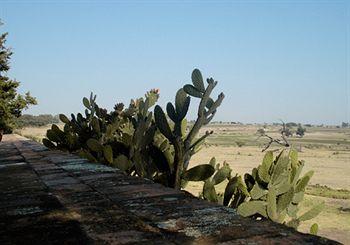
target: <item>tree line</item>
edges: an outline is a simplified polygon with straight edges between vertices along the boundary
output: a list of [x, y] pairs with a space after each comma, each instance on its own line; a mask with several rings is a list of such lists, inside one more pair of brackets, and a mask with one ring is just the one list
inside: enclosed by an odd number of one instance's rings
[[27, 127], [31, 127], [29, 126], [35, 127], [39, 127], [44, 126], [49, 124], [58, 123], [60, 122], [59, 119], [58, 115], [45, 114], [35, 115], [25, 114], [16, 119], [15, 123], [16, 127], [20, 128]]

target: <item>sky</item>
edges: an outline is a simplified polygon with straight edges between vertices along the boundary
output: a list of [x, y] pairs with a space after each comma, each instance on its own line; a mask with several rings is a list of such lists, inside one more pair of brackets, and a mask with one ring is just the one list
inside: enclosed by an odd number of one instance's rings
[[[281, 120], [305, 123], [338, 125], [344, 121], [350, 121], [350, 48], [350, 1], [300, 1], [266, 1], [155, 1], [120, 1], [114, 0], [86, 1], [36, 1], [0, 0], [0, 17], [4, 25], [0, 28], [0, 32], [9, 32], [7, 45], [12, 47], [11, 71], [7, 74], [21, 82], [20, 92], [30, 91], [38, 100], [39, 104], [30, 108], [24, 113], [37, 114], [75, 113], [83, 110], [81, 99], [92, 91], [96, 94], [99, 106], [111, 109], [116, 102], [129, 103], [130, 99], [140, 97], [153, 88], [160, 89], [160, 105], [165, 106], [168, 101], [174, 101], [176, 91], [191, 80], [191, 73], [194, 68], [200, 69], [204, 77], [212, 77], [219, 82], [214, 91], [214, 98], [222, 91], [226, 96], [214, 119], [216, 121], [238, 121], [248, 123], [269, 123]], [[197, 104], [195, 98], [190, 109], [190, 120], [196, 115]]]

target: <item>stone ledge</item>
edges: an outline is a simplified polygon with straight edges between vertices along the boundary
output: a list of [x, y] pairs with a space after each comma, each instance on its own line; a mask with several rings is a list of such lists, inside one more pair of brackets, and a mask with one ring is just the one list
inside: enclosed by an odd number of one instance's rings
[[92, 164], [74, 155], [56, 151], [49, 151], [44, 146], [16, 135], [6, 135], [0, 145], [0, 225], [0, 244], [137, 244], [304, 244], [339, 244], [335, 242], [321, 237], [300, 233], [281, 225], [266, 221], [254, 221], [238, 216], [234, 210], [198, 199], [187, 193], [174, 190], [141, 178], [126, 176], [121, 171], [102, 165]]

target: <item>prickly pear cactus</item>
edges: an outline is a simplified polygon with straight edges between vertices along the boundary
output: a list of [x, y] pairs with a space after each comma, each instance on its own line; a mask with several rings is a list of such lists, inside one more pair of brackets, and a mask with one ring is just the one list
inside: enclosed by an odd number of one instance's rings
[[[230, 181], [226, 188], [225, 193], [224, 204], [236, 208], [239, 214], [246, 217], [263, 217], [279, 223], [283, 223], [290, 227], [297, 228], [300, 222], [314, 218], [322, 211], [324, 204], [322, 203], [315, 206], [303, 214], [299, 215], [299, 203], [303, 200], [305, 189], [313, 174], [312, 170], [300, 177], [304, 164], [303, 162], [298, 160], [298, 156], [296, 150], [290, 150], [290, 152], [282, 151], [275, 159], [272, 152], [267, 152], [263, 160], [262, 164], [253, 170], [251, 175], [246, 174], [242, 182], [242, 178], [230, 186]], [[236, 198], [240, 198], [240, 202], [235, 202]], [[311, 230], [316, 231], [315, 227]]]
[[[124, 104], [116, 104], [113, 111], [109, 112], [105, 109], [99, 107], [96, 102], [96, 95], [91, 94], [89, 98], [83, 98], [82, 102], [85, 108], [85, 113], [71, 114], [70, 118], [62, 114], [59, 119], [65, 124], [62, 130], [54, 124], [51, 129], [47, 131], [47, 138], [42, 141], [48, 148], [63, 150], [75, 153], [94, 162], [101, 162], [121, 169], [128, 174], [149, 178], [164, 185], [180, 189], [189, 181], [203, 181], [212, 175], [215, 170], [211, 165], [201, 165], [188, 170], [188, 164], [191, 156], [197, 152], [204, 141], [212, 132], [208, 132], [200, 138], [196, 138], [200, 128], [210, 122], [225, 96], [221, 93], [215, 101], [209, 96], [217, 83], [211, 78], [206, 80], [209, 85], [205, 86], [200, 72], [197, 68], [192, 74], [192, 85], [186, 85], [176, 93], [174, 104], [168, 103], [166, 108], [167, 116], [159, 105], [155, 106], [154, 113], [150, 110], [156, 103], [159, 97], [159, 90], [150, 90], [143, 98], [132, 100], [128, 108], [124, 108]], [[189, 108], [191, 97], [200, 97], [197, 122], [188, 130], [186, 116]]]
[[223, 194], [221, 193], [217, 193], [215, 186], [216, 186], [222, 183], [231, 179], [231, 173], [232, 171], [228, 164], [225, 161], [221, 166], [218, 162], [217, 164], [214, 156], [210, 161], [209, 164], [210, 165], [214, 168], [215, 168], [215, 172], [208, 178], [204, 181], [203, 189], [201, 194], [199, 195], [204, 199], [209, 201], [218, 203], [223, 204]]
[[52, 125], [51, 129], [47, 131], [47, 137], [42, 142], [49, 148], [63, 150], [75, 153], [93, 162], [99, 162], [111, 165], [122, 169], [130, 174], [133, 172], [141, 176], [149, 174], [142, 170], [151, 168], [147, 167], [149, 160], [145, 155], [149, 154], [148, 148], [152, 145], [156, 128], [152, 113], [148, 111], [156, 102], [159, 96], [158, 90], [152, 90], [145, 95], [145, 99], [141, 98], [136, 100], [131, 101], [129, 108], [124, 109], [124, 104], [118, 104], [114, 107], [114, 111], [109, 112], [105, 109], [100, 108], [96, 103], [96, 95], [91, 94], [89, 98], [83, 98], [83, 105], [86, 107], [84, 115], [80, 113], [76, 115], [72, 114], [70, 119], [62, 113], [59, 117], [64, 124], [63, 131], [56, 125]]
[[[214, 116], [224, 97], [222, 92], [215, 101], [210, 97], [213, 90], [218, 83], [211, 78], [207, 78], [207, 86], [205, 86], [201, 72], [196, 68], [191, 74], [192, 84], [187, 84], [177, 92], [174, 105], [169, 102], [166, 107], [166, 115], [161, 107], [157, 105], [154, 110], [155, 121], [158, 129], [173, 147], [174, 151], [174, 160], [168, 173], [163, 174], [170, 177], [167, 186], [180, 189], [185, 181], [194, 181], [203, 180], [204, 176], [201, 171], [210, 173], [214, 170], [208, 165], [199, 166], [194, 170], [187, 170], [189, 162], [193, 154], [197, 152], [203, 142], [212, 132], [208, 132], [200, 138], [196, 138], [201, 127], [209, 123]], [[186, 117], [192, 97], [200, 99], [198, 111], [198, 116], [193, 126], [186, 132]], [[195, 177], [192, 173], [196, 172], [201, 177]]]

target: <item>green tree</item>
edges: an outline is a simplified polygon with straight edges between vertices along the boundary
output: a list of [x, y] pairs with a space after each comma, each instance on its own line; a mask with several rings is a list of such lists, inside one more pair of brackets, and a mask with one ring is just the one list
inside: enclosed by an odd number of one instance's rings
[[303, 137], [306, 131], [307, 130], [300, 125], [302, 124], [298, 124], [298, 129], [297, 127], [296, 135], [301, 136], [299, 137]]
[[28, 108], [29, 105], [34, 105], [38, 103], [35, 98], [31, 96], [29, 92], [22, 95], [17, 92], [17, 88], [19, 87], [20, 83], [17, 81], [8, 77], [7, 74], [10, 68], [10, 60], [12, 53], [11, 49], [6, 46], [6, 40], [8, 33], [4, 33], [0, 35], [0, 140], [3, 133], [11, 133], [15, 125], [16, 118], [20, 117], [23, 110]]
[[344, 128], [345, 128], [349, 127], [350, 123], [344, 122], [343, 121], [341, 127]]

